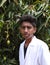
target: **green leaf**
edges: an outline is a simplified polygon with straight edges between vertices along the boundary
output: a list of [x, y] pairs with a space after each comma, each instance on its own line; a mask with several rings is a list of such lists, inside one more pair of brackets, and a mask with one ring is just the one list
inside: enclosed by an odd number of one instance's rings
[[8, 0], [2, 0], [1, 5], [0, 3], [0, 7], [4, 5], [3, 4]]

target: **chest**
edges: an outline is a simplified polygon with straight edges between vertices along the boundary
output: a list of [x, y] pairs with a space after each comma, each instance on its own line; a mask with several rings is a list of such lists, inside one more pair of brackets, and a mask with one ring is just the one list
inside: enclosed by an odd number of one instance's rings
[[[26, 53], [24, 54], [24, 48], [22, 49], [21, 54], [23, 59], [27, 61], [28, 60], [28, 61], [31, 60], [32, 61], [35, 62], [35, 60], [37, 60], [38, 59], [38, 55], [39, 55], [39, 48], [37, 46], [28, 46], [28, 48], [26, 49]], [[24, 56], [25, 55], [25, 56]]]
[[[27, 60], [27, 58], [31, 60], [36, 60], [34, 59], [38, 58], [39, 52], [38, 48], [39, 47], [31, 46], [27, 48], [25, 57]], [[23, 52], [24, 52], [24, 51], [23, 50]]]

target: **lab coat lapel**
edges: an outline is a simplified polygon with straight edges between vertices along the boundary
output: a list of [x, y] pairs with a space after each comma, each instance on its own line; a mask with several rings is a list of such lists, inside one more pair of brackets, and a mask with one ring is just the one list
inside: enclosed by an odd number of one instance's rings
[[[29, 62], [30, 53], [31, 49], [29, 48], [35, 47], [36, 43], [35, 45], [35, 36], [34, 36], [27, 49], [26, 54], [24, 60], [25, 63], [23, 63], [27, 65], [28, 60]], [[24, 50], [23, 49], [23, 51], [24, 51]], [[26, 60], [27, 60], [27, 61], [26, 62]]]

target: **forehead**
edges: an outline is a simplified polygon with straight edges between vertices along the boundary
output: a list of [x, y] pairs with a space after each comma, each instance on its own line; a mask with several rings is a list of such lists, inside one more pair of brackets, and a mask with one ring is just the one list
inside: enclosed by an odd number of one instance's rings
[[21, 23], [21, 26], [33, 26], [30, 22], [26, 21], [25, 21]]

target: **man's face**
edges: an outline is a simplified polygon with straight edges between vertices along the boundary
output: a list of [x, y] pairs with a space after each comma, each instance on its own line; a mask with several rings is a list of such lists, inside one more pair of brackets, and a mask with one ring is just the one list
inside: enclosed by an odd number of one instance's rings
[[27, 39], [31, 37], [32, 35], [33, 37], [33, 35], [36, 31], [36, 27], [33, 27], [33, 25], [31, 23], [27, 22], [24, 21], [21, 25], [20, 28], [20, 33], [21, 33], [23, 38]]

